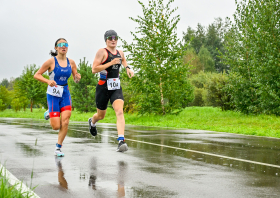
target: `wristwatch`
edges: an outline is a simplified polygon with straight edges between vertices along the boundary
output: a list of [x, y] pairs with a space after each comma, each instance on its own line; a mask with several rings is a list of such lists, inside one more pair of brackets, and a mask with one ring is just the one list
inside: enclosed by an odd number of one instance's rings
[[130, 69], [130, 67], [128, 66], [124, 67]]

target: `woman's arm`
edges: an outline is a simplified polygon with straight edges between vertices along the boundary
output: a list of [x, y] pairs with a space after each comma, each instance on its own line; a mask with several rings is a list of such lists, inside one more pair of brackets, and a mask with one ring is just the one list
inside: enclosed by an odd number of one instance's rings
[[81, 76], [77, 71], [77, 67], [75, 62], [73, 61], [75, 60], [69, 59], [71, 65], [72, 71], [72, 75], [75, 82], [78, 83], [80, 81], [81, 77]]
[[120, 58], [116, 58], [114, 59], [110, 62], [103, 65], [102, 66], [102, 62], [107, 58], [107, 53], [105, 49], [101, 48], [101, 50], [100, 48], [96, 54], [95, 58], [92, 65], [92, 73], [97, 73], [113, 65], [121, 63], [120, 62]]
[[53, 80], [49, 80], [43, 77], [42, 74], [44, 73], [51, 68], [52, 64], [54, 64], [54, 59], [50, 58], [52, 59], [47, 60], [36, 73], [35, 72], [34, 78], [44, 83], [46, 83], [52, 87], [56, 85], [56, 82]]
[[131, 69], [127, 68], [128, 65], [125, 57], [123, 51], [119, 50], [120, 53], [122, 58], [122, 65], [126, 68], [127, 74], [129, 77], [130, 78], [132, 78], [134, 75], [134, 73]]

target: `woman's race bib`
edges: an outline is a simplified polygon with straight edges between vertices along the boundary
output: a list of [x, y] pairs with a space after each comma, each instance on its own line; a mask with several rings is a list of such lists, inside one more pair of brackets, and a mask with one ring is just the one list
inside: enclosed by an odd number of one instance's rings
[[57, 85], [56, 85], [52, 87], [48, 85], [47, 92], [47, 94], [49, 94], [56, 97], [62, 97], [63, 92], [64, 88], [63, 86]]
[[120, 89], [120, 79], [118, 78], [111, 78], [107, 79], [107, 84], [108, 90], [113, 90]]

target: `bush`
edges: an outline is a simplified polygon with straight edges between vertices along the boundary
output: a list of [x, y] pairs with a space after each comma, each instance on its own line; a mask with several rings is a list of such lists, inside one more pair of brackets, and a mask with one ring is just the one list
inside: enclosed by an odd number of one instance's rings
[[230, 96], [228, 86], [228, 75], [224, 73], [218, 73], [204, 72], [202, 71], [197, 74], [190, 76], [190, 80], [192, 84], [195, 88], [194, 95], [195, 93], [195, 98], [193, 102], [189, 104], [191, 105], [189, 106], [209, 106], [220, 107], [223, 109], [221, 110], [226, 110], [233, 109], [233, 107], [229, 104], [230, 100]]
[[197, 88], [197, 86], [194, 90], [194, 94], [195, 98], [194, 98], [193, 102], [192, 102], [188, 105], [193, 106], [206, 106], [205, 103], [207, 95], [207, 90], [203, 88]]
[[222, 110], [227, 110], [232, 109], [230, 103], [229, 105], [230, 99], [230, 95], [227, 90], [226, 88], [228, 81], [228, 75], [224, 73], [212, 73], [210, 79], [210, 80], [207, 86], [207, 97], [206, 106], [222, 107]]
[[6, 109], [6, 105], [4, 103], [3, 105], [3, 101], [4, 100], [0, 99], [0, 111], [4, 111]]
[[11, 105], [13, 109], [17, 112], [18, 110], [19, 112], [22, 106], [21, 102], [20, 104], [20, 99], [18, 98], [16, 98], [12, 100]]

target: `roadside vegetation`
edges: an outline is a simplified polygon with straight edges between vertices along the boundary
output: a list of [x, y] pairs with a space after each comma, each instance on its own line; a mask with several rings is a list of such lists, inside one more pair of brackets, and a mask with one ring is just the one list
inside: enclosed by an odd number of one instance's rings
[[30, 193], [26, 192], [22, 192], [22, 183], [19, 183], [14, 185], [10, 185], [3, 168], [1, 168], [0, 171], [0, 197], [3, 198], [27, 198], [32, 197]]
[[[240, 134], [273, 137], [280, 138], [280, 117], [269, 115], [248, 115], [232, 111], [222, 111], [221, 108], [213, 107], [188, 107], [177, 114], [160, 115], [150, 114], [141, 115], [125, 113], [126, 124], [131, 125], [162, 127], [166, 127], [176, 129], [195, 129], [234, 133]], [[33, 109], [33, 113], [21, 110], [15, 113], [12, 109], [7, 109], [7, 110], [0, 112], [0, 117], [26, 118], [43, 119], [43, 114], [45, 110], [41, 109]], [[84, 113], [76, 111], [73, 111], [71, 116], [70, 121], [79, 121], [87, 123], [88, 118], [92, 116], [93, 112]], [[109, 107], [105, 118], [98, 123], [116, 123], [116, 118], [115, 113], [112, 108]]]

